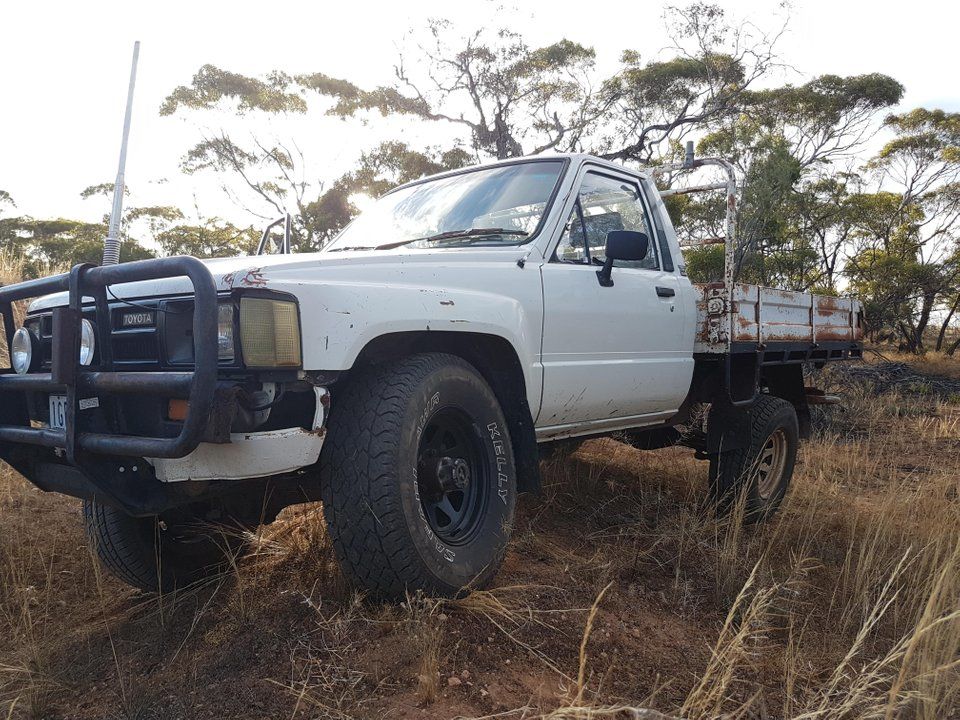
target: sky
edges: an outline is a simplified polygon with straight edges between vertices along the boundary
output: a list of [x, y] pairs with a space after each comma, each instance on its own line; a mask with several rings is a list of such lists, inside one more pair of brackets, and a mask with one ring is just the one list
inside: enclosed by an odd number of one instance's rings
[[[598, 69], [612, 71], [622, 50], [631, 48], [652, 59], [667, 42], [662, 19], [664, 2], [607, 0], [587, 12], [584, 4], [551, 0], [517, 0], [506, 8], [488, 0], [401, 2], [232, 2], [167, 0], [153, 3], [0, 0], [0, 188], [14, 196], [17, 214], [97, 220], [109, 209], [109, 198], [81, 200], [81, 189], [115, 179], [133, 41], [142, 41], [126, 176], [133, 204], [196, 207], [202, 215], [227, 217], [240, 225], [258, 221], [225, 196], [216, 178], [182, 175], [179, 158], [201, 137], [197, 117], [159, 117], [159, 105], [175, 86], [187, 83], [205, 62], [252, 76], [279, 69], [292, 73], [320, 71], [367, 86], [390, 82], [406, 29], [423, 26], [429, 17], [445, 17], [468, 29], [507, 22], [534, 46], [565, 37], [596, 48]], [[908, 4], [841, 0], [797, 0], [791, 4], [788, 31], [777, 46], [784, 62], [791, 66], [784, 79], [797, 84], [824, 72], [847, 75], [878, 71], [893, 76], [907, 87], [901, 109], [925, 106], [960, 112], [960, 84], [956, 80], [956, 29], [960, 24], [960, 2], [916, 0]], [[433, 142], [446, 130], [345, 122], [312, 115], [285, 121], [281, 129], [265, 123], [257, 131], [292, 137], [308, 152], [310, 180], [332, 179], [350, 168], [361, 152], [400, 132], [406, 140]], [[728, 14], [766, 28], [779, 27], [783, 13], [778, 3], [755, 0], [718, 0]], [[227, 127], [245, 129], [250, 121], [229, 117], [215, 120]]]

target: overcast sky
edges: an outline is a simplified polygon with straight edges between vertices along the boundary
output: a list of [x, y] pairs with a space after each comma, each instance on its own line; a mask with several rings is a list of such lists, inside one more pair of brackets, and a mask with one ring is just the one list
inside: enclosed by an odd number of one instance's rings
[[[388, 82], [404, 30], [437, 16], [448, 17], [467, 28], [508, 22], [532, 44], [546, 44], [565, 36], [597, 49], [599, 68], [612, 70], [622, 49], [631, 48], [650, 58], [665, 44], [661, 2], [607, 0], [602, 3], [565, 3], [554, 0], [517, 1], [509, 13], [484, 0], [404, 2], [212, 2], [169, 0], [162, 2], [28, 2], [0, 1], [0, 188], [12, 194], [20, 212], [37, 217], [63, 216], [96, 220], [107, 210], [109, 200], [81, 200], [78, 193], [90, 184], [114, 181], [133, 40], [142, 41], [127, 172], [135, 203], [191, 205], [195, 198], [204, 215], [220, 214], [242, 224], [251, 218], [225, 198], [214, 180], [185, 176], [177, 170], [181, 155], [199, 136], [196, 120], [158, 117], [160, 103], [175, 86], [187, 83], [205, 62], [254, 76], [278, 68], [292, 73], [320, 71], [367, 85]], [[789, 30], [779, 46], [783, 60], [801, 72], [788, 78], [795, 83], [825, 72], [849, 75], [871, 72], [889, 73], [907, 87], [902, 108], [925, 106], [960, 111], [960, 83], [956, 78], [956, 30], [960, 23], [960, 2], [917, 0], [907, 3], [798, 0], [792, 5]], [[317, 179], [332, 178], [349, 167], [362, 152], [393, 131], [313, 116], [286, 123], [281, 130], [309, 149], [310, 171]], [[731, 15], [776, 28], [776, 2], [719, 0]]]

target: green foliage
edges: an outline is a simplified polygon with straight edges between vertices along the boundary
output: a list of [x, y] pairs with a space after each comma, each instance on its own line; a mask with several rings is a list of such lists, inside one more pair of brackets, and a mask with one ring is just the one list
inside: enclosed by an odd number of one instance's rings
[[958, 306], [957, 294], [960, 290], [960, 248], [957, 231], [960, 220], [960, 162], [957, 151], [960, 140], [960, 115], [919, 108], [907, 113], [888, 116], [884, 124], [897, 134], [881, 150], [869, 165], [886, 183], [897, 189], [858, 194], [851, 198], [857, 224], [856, 237], [860, 245], [848, 262], [847, 272], [853, 289], [866, 299], [871, 314], [868, 318], [874, 331], [890, 331], [898, 335], [904, 349], [922, 353], [926, 348], [925, 334], [938, 306], [949, 310], [938, 334], [937, 345], [942, 345], [948, 325]]
[[693, 129], [712, 130], [721, 123], [737, 116], [743, 108], [743, 96], [776, 65], [775, 45], [777, 36], [755, 35], [748, 24], [732, 25], [721, 7], [707, 3], [692, 3], [684, 7], [668, 7], [667, 19], [675, 57], [644, 63], [640, 53], [630, 50], [623, 53], [621, 71], [604, 81], [599, 96], [599, 106], [607, 117], [600, 124], [603, 131], [594, 148], [608, 159], [650, 163]]
[[250, 254], [256, 250], [260, 237], [259, 233], [253, 228], [239, 228], [216, 217], [197, 224], [177, 224], [158, 233], [156, 239], [162, 249], [164, 255], [190, 255], [196, 257], [227, 257], [245, 254]]
[[[335, 188], [312, 198], [313, 193], [321, 189], [304, 179], [303, 158], [295, 144], [292, 150], [280, 143], [267, 145], [254, 138], [250, 147], [242, 147], [222, 132], [203, 139], [187, 152], [180, 163], [184, 173], [212, 172], [231, 179], [236, 178], [257, 202], [257, 209], [247, 206], [250, 210], [262, 216], [266, 214], [283, 215], [289, 209], [293, 211], [292, 246], [299, 251], [309, 251], [318, 249], [348, 222], [353, 212], [347, 197], [337, 197], [341, 191]], [[243, 205], [244, 201], [224, 182], [224, 190]]]
[[338, 185], [323, 193], [316, 199], [307, 204], [300, 219], [304, 225], [310, 229], [311, 235], [315, 240], [315, 245], [303, 247], [303, 250], [317, 250], [335, 237], [352, 219], [356, 213], [356, 209], [349, 199], [349, 192], [344, 188]]
[[184, 173], [190, 174], [209, 169], [218, 172], [236, 171], [240, 172], [259, 161], [259, 156], [240, 147], [226, 136], [208, 138], [198, 143], [186, 153], [181, 163], [181, 168]]
[[886, 144], [879, 153], [876, 160], [877, 164], [882, 164], [907, 155], [916, 155], [930, 162], [942, 162], [955, 163], [960, 162], [960, 113], [948, 113], [942, 110], [929, 110], [922, 107], [906, 113], [889, 115], [885, 121], [885, 125], [897, 133], [897, 137]]
[[696, 106], [715, 83], [720, 92], [710, 100], [719, 108], [724, 106], [745, 82], [745, 69], [737, 58], [725, 53], [709, 53], [696, 57], [676, 57], [668, 60], [644, 63], [639, 54], [634, 51], [625, 51], [622, 56], [623, 70], [605, 83], [604, 92], [608, 103], [621, 103], [622, 110], [639, 120], [645, 116], [657, 116], [667, 118], [684, 118], [692, 106]]
[[715, 151], [734, 156], [744, 170], [752, 148], [777, 137], [784, 142], [802, 167], [829, 163], [858, 149], [875, 131], [874, 120], [877, 112], [900, 101], [904, 90], [901, 84], [887, 76], [877, 73], [850, 77], [831, 75], [820, 76], [801, 86], [786, 86], [761, 90], [744, 90], [739, 99], [738, 113], [712, 129], [700, 143], [701, 152]]
[[717, 282], [722, 280], [724, 268], [724, 249], [722, 245], [709, 245], [701, 247], [691, 248], [685, 251], [684, 256], [688, 275], [692, 282], [699, 283]]
[[[435, 20], [428, 23], [428, 37], [421, 46], [422, 59], [428, 66], [422, 77], [411, 75], [401, 56], [395, 83], [365, 90], [350, 81], [320, 73], [297, 75], [296, 80], [303, 88], [335, 100], [327, 114], [347, 118], [369, 110], [384, 116], [403, 115], [459, 125], [469, 132], [472, 149], [501, 159], [525, 154], [523, 139], [533, 137], [536, 146], [526, 151], [541, 152], [576, 140], [592, 119], [584, 110], [590, 100], [586, 76], [594, 67], [595, 51], [567, 38], [543, 47], [531, 48], [519, 34], [507, 29], [477, 31], [464, 37], [456, 35], [448, 21]], [[454, 113], [445, 111], [447, 105], [470, 109]]]
[[759, 109], [772, 119], [778, 117], [798, 125], [837, 125], [849, 114], [864, 112], [872, 113], [897, 104], [902, 98], [904, 87], [891, 77], [878, 73], [871, 73], [862, 75], [846, 77], [829, 74], [820, 76], [800, 86], [787, 85], [779, 88], [748, 92], [743, 100], [746, 107]]
[[778, 88], [746, 92], [742, 100], [745, 112], [756, 126], [790, 139], [795, 148], [795, 153], [803, 165], [828, 162], [835, 156], [847, 154], [862, 144], [874, 131], [873, 119], [878, 111], [897, 104], [901, 100], [904, 90], [903, 86], [891, 77], [877, 73], [845, 77], [834, 75], [822, 75], [801, 86], [788, 85]]
[[447, 170], [456, 169], [470, 165], [473, 159], [470, 155], [461, 149], [455, 148], [444, 152], [436, 148], [428, 148], [422, 151], [413, 149], [403, 142], [394, 141], [383, 143], [373, 150], [362, 154], [356, 170], [343, 176], [336, 185], [349, 194], [360, 193], [375, 197], [379, 196], [398, 185]]
[[[79, 262], [99, 264], [103, 251], [103, 240], [107, 233], [107, 226], [103, 223], [88, 223], [66, 219], [47, 219], [39, 220], [25, 217], [11, 219], [0, 227], [0, 246], [3, 250], [25, 258], [25, 272], [31, 278], [53, 271], [64, 270]], [[155, 254], [136, 242], [125, 242], [121, 245], [120, 260], [125, 261], [152, 258]]]
[[267, 112], [281, 112], [304, 113], [308, 107], [299, 93], [287, 91], [291, 84], [291, 78], [282, 72], [274, 72], [262, 80], [223, 70], [207, 63], [194, 75], [191, 85], [177, 87], [164, 101], [160, 109], [161, 116], [172, 115], [180, 109], [209, 109], [218, 105], [225, 100], [235, 103], [236, 113], [242, 114], [252, 110], [259, 110]]
[[[80, 193], [81, 198], [86, 199], [97, 196], [112, 197], [113, 192], [115, 187], [115, 183], [102, 183], [89, 186]], [[130, 193], [128, 188], [124, 186], [124, 196], [127, 197]]]
[[[134, 206], [126, 209], [122, 218], [120, 260], [124, 262], [155, 257], [158, 253], [143, 243], [147, 241], [164, 255], [185, 254], [201, 257], [226, 256], [247, 253], [256, 248], [260, 234], [251, 228], [241, 229], [219, 219], [201, 219], [195, 223], [187, 223], [181, 209], [168, 206]], [[108, 230], [109, 218], [106, 214], [101, 222], [86, 222], [64, 218], [38, 219], [25, 216], [0, 218], [0, 250], [24, 258], [24, 271], [28, 278], [63, 271], [78, 263], [99, 264], [102, 257], [104, 239]], [[110, 182], [87, 187], [80, 195], [85, 198], [107, 198], [112, 194], [113, 186]]]
[[407, 97], [394, 87], [387, 86], [364, 90], [345, 79], [333, 78], [321, 72], [296, 76], [297, 82], [304, 88], [322, 95], [334, 98], [336, 102], [327, 110], [327, 114], [343, 118], [350, 117], [361, 111], [369, 110], [376, 111], [382, 116], [394, 114], [408, 114], [432, 119], [429, 106], [424, 99]]

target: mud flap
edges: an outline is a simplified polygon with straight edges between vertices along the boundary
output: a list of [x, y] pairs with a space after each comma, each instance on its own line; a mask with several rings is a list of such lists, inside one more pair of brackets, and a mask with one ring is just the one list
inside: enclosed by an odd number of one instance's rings
[[731, 404], [725, 394], [719, 394], [715, 401], [711, 406], [708, 418], [706, 444], [706, 453], [713, 454], [743, 448], [749, 445], [751, 440], [750, 407], [736, 406]]

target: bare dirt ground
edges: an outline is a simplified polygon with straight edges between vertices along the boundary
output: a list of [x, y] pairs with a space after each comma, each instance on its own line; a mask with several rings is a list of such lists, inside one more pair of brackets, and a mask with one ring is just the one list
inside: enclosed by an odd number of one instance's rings
[[267, 718], [642, 717], [641, 706], [683, 718], [959, 718], [960, 678], [960, 398], [940, 393], [934, 383], [876, 389], [871, 379], [834, 375], [846, 405], [817, 414], [817, 438], [803, 446], [792, 492], [777, 519], [756, 530], [714, 518], [705, 503], [706, 466], [680, 447], [646, 453], [609, 439], [586, 442], [571, 458], [544, 463], [544, 495], [522, 499], [512, 548], [494, 586], [454, 602], [413, 596], [401, 606], [370, 602], [348, 588], [335, 567], [317, 506], [290, 508], [252, 540], [253, 550], [220, 579], [173, 596], [147, 597], [102, 574], [86, 549], [78, 501], [38, 491], [8, 470], [0, 477], [0, 718]]

